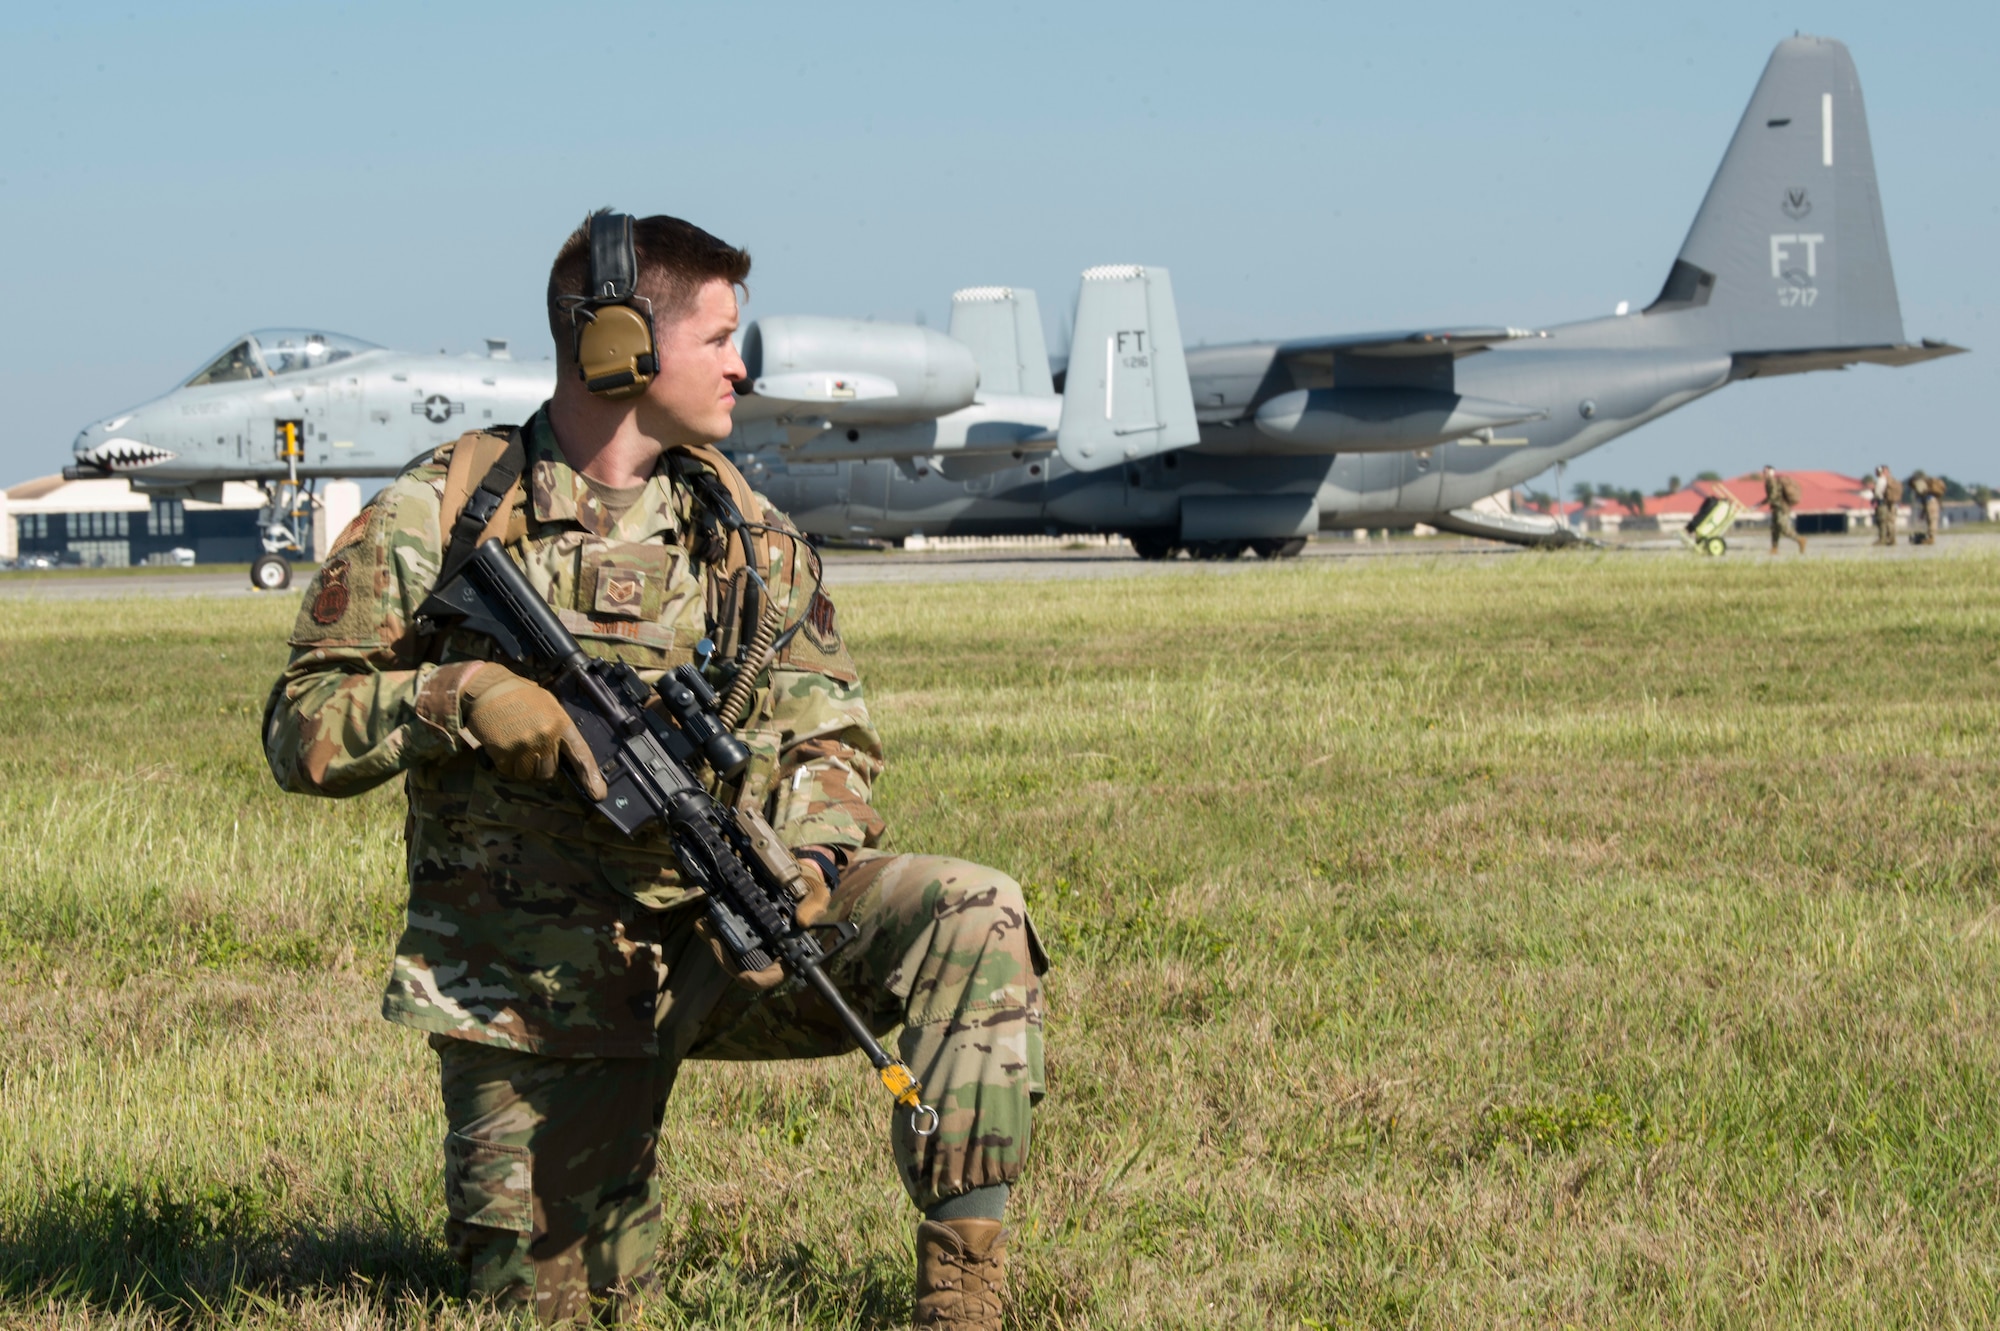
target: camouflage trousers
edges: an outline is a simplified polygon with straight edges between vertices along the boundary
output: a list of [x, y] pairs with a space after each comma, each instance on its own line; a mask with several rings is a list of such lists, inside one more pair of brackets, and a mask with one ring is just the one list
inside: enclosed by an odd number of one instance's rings
[[1926, 497], [1923, 507], [1923, 512], [1928, 543], [1935, 545], [1939, 539], [1941, 524], [1941, 503], [1936, 497]]
[[1899, 517], [1896, 505], [1878, 502], [1875, 506], [1876, 544], [1893, 545], [1897, 543]]
[[1771, 545], [1774, 550], [1778, 547], [1781, 537], [1797, 540], [1798, 536], [1792, 509], [1773, 506], [1771, 510]]
[[[444, 1148], [448, 1244], [467, 1273], [469, 1293], [531, 1308], [546, 1323], [586, 1315], [595, 1301], [640, 1295], [652, 1284], [661, 1200], [654, 1159], [666, 1103], [684, 1059], [750, 1060], [841, 1055], [852, 1047], [821, 999], [790, 981], [765, 994], [730, 979], [691, 927], [701, 908], [693, 903], [666, 913], [658, 1058], [556, 1058], [436, 1035], [448, 1132]], [[1031, 1108], [1043, 1091], [1042, 1011], [1038, 975], [1046, 966], [1014, 880], [992, 869], [945, 857], [863, 855], [843, 874], [830, 914], [856, 923], [859, 936], [830, 960], [827, 972], [879, 1037], [901, 1024], [897, 1046], [942, 1117], [936, 1134], [918, 1139], [901, 1110], [892, 1115], [892, 1150], [904, 1188], [919, 1208], [970, 1189], [1017, 1179], [1029, 1148]]]

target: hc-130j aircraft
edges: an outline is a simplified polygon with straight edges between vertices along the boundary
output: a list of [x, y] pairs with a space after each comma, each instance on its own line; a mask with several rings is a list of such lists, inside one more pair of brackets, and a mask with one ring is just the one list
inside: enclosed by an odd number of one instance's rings
[[[1183, 450], [1144, 447], [1107, 471], [1077, 472], [1064, 456], [1030, 458], [969, 474], [929, 463], [918, 448], [894, 461], [853, 462], [811, 433], [779, 441], [746, 426], [732, 443], [754, 482], [809, 532], [879, 535], [1123, 532], [1145, 557], [1294, 554], [1314, 530], [1426, 523], [1460, 533], [1533, 542], [1567, 537], [1552, 521], [1474, 512], [1470, 506], [1734, 381], [1868, 363], [1900, 367], [1963, 350], [1940, 342], [1905, 342], [1858, 79], [1847, 49], [1839, 41], [1799, 36], [1777, 45], [1658, 298], [1642, 311], [1545, 329], [1461, 327], [1198, 348], [1187, 355], [1200, 439]], [[1077, 329], [1069, 373], [1092, 367], [1103, 343]]]
[[[815, 456], [826, 449], [845, 457], [936, 455], [961, 475], [1013, 462], [1027, 450], [1056, 450], [1075, 475], [1197, 440], [1198, 432], [1167, 270], [1113, 264], [1084, 272], [1075, 314], [1077, 334], [1109, 347], [1099, 374], [1072, 374], [1062, 395], [1054, 390], [1035, 304], [997, 287], [960, 293], [953, 328], [971, 343], [918, 327], [804, 317], [771, 318], [746, 330], [744, 351], [749, 372], [736, 413], [739, 427]], [[490, 339], [486, 358], [407, 355], [342, 335], [301, 329], [268, 329], [238, 338], [185, 382], [161, 398], [88, 427], [78, 436], [66, 478], [124, 476], [146, 493], [214, 499], [226, 480], [258, 481], [271, 497], [263, 525], [265, 552], [252, 566], [253, 583], [271, 590], [289, 584], [287, 553], [301, 551], [318, 480], [395, 476], [411, 458], [477, 426], [523, 422], [553, 390], [554, 365], [511, 361], [504, 342]]]

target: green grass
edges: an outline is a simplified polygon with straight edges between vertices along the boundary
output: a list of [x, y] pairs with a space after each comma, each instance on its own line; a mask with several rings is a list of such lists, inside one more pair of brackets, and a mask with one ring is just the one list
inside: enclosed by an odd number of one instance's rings
[[[1012, 1220], [1016, 1326], [1989, 1325], [2000, 1319], [2000, 1172], [1996, 982], [2000, 975], [1995, 559], [1763, 561], [1582, 556], [1331, 562], [1117, 581], [853, 588], [839, 600], [892, 754], [880, 797], [897, 848], [955, 851], [1016, 873], [1051, 944], [1048, 1099]], [[373, 1016], [400, 912], [400, 796], [332, 803], [278, 795], [257, 752], [256, 724], [293, 607], [278, 599], [0, 604], [0, 1321], [39, 1326], [481, 1324], [446, 1297], [433, 1062], [420, 1039]], [[669, 1109], [661, 1326], [892, 1326], [906, 1316], [910, 1217], [888, 1165], [879, 1095], [851, 1058], [796, 1066], [693, 1065]]]

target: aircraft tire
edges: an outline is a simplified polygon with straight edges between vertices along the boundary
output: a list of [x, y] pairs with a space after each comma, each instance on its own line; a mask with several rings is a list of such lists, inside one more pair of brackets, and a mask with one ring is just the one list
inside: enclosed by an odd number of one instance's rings
[[1303, 551], [1306, 544], [1306, 537], [1295, 537], [1284, 539], [1262, 539], [1250, 542], [1250, 549], [1260, 557], [1267, 560], [1297, 558]]
[[1224, 561], [1239, 558], [1245, 551], [1248, 543], [1238, 540], [1219, 540], [1213, 541], [1191, 542], [1187, 547], [1191, 557], [1197, 560], [1214, 561]]
[[252, 562], [250, 573], [252, 586], [259, 591], [280, 591], [288, 588], [291, 582], [291, 567], [289, 562], [280, 555], [265, 553]]
[[1137, 556], [1143, 560], [1155, 561], [1170, 560], [1178, 554], [1179, 546], [1170, 536], [1155, 532], [1127, 533], [1127, 538]]

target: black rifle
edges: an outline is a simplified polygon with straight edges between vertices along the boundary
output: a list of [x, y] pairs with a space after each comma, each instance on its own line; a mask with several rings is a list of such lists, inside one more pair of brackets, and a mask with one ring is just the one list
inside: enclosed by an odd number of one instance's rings
[[[799, 868], [766, 820], [755, 811], [729, 808], [711, 797], [695, 775], [704, 762], [725, 780], [739, 774], [750, 759], [746, 747], [718, 723], [716, 696], [695, 666], [681, 665], [652, 689], [629, 665], [589, 657], [495, 540], [484, 541], [418, 609], [419, 628], [457, 627], [489, 637], [509, 663], [550, 690], [569, 714], [589, 747], [609, 792], [594, 807], [629, 837], [658, 821], [667, 829], [685, 880], [705, 892], [709, 925], [742, 970], [755, 973], [776, 962], [821, 995], [897, 1101], [912, 1111], [912, 1127], [920, 1137], [935, 1131], [939, 1118], [908, 1068], [885, 1051], [826, 974], [822, 965], [830, 953], [817, 934], [834, 933], [834, 950], [852, 940], [857, 930], [846, 921], [805, 929], [795, 925], [794, 905], [804, 893]], [[647, 706], [656, 696], [663, 705], [666, 720]]]

